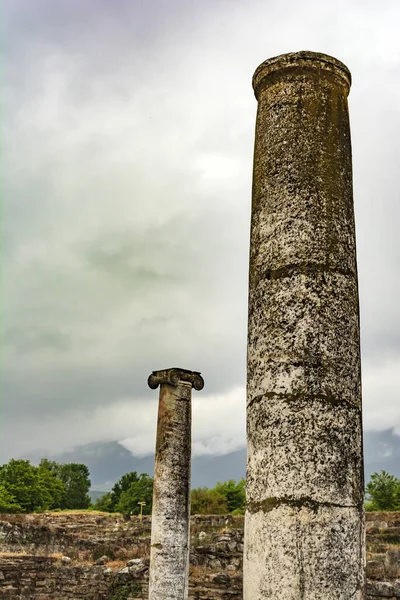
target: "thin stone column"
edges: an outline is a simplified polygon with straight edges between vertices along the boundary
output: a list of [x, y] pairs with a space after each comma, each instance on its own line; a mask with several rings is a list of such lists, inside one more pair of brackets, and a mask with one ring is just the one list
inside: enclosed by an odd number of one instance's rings
[[149, 600], [186, 600], [188, 596], [190, 505], [191, 439], [191, 395], [192, 387], [199, 391], [203, 388], [204, 382], [201, 373], [175, 368], [153, 372], [148, 379], [148, 384], [153, 390], [160, 386], [155, 465], [152, 518], [149, 593]]
[[300, 52], [275, 57], [260, 65], [254, 74], [253, 85], [258, 104], [254, 160], [249, 286], [247, 421], [247, 509], [245, 523], [244, 600], [361, 600], [364, 595], [363, 471], [358, 291], [352, 187], [352, 162], [347, 98], [352, 80], [348, 68], [336, 59], [319, 53]]

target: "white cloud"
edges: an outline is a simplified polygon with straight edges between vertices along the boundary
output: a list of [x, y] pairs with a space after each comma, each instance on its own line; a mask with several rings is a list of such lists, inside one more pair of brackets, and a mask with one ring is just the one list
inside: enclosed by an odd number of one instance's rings
[[364, 424], [367, 430], [380, 430], [389, 429], [395, 426], [395, 432], [400, 435], [400, 357], [393, 359], [388, 359], [375, 365], [371, 364], [364, 370], [363, 379]]
[[[108, 442], [117, 440], [134, 455], [139, 457], [153, 454], [155, 446], [158, 399], [158, 393], [149, 390], [147, 398], [129, 398], [113, 401], [107, 406], [83, 407], [76, 410], [61, 410], [51, 416], [22, 418], [16, 439], [13, 431], [3, 431], [3, 442], [7, 451], [7, 457], [26, 454], [33, 449], [40, 449], [44, 454], [52, 452], [56, 449], [58, 453], [71, 451], [77, 446], [95, 442]], [[193, 429], [192, 436], [194, 456], [213, 454], [225, 454], [245, 446], [245, 390], [239, 387], [222, 394], [208, 394], [193, 392]]]

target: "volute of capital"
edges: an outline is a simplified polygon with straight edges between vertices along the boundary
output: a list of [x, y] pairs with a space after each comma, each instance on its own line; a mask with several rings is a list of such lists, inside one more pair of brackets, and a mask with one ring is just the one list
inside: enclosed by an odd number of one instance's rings
[[200, 372], [177, 368], [170, 368], [168, 369], [160, 370], [152, 372], [148, 379], [148, 384], [151, 389], [156, 389], [159, 385], [166, 384], [176, 387], [181, 382], [186, 382], [191, 384], [193, 388], [199, 391], [203, 389], [204, 385], [204, 381], [200, 373]]

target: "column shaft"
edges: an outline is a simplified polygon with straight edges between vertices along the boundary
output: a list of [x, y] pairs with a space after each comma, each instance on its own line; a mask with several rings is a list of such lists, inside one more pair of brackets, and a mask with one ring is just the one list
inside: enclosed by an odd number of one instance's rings
[[191, 438], [191, 401], [192, 385], [197, 389], [203, 388], [203, 381], [198, 373], [174, 369], [155, 372], [149, 377], [149, 385], [153, 388], [160, 386], [155, 465], [152, 517], [151, 546], [149, 585], [149, 600], [186, 600], [188, 595], [190, 504]]
[[352, 187], [351, 149], [347, 99], [350, 86], [350, 73], [342, 63], [326, 55], [302, 52], [278, 57], [265, 62], [256, 71], [253, 82], [258, 104], [254, 160], [249, 289], [247, 422], [248, 455], [247, 470], [247, 508], [245, 526], [244, 600], [361, 600], [364, 596], [363, 474], [358, 293]]

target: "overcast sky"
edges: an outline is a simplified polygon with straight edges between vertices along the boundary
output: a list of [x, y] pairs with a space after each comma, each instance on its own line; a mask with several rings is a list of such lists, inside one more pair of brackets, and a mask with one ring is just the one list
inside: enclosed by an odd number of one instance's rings
[[312, 50], [331, 54], [346, 63], [354, 76], [350, 97], [362, 336], [364, 419], [366, 430], [394, 427], [400, 436], [400, 284], [399, 269], [400, 43], [399, 39], [400, 5], [398, 0], [273, 1], [243, 0], [3, 0], [2, 96], [3, 314], [2, 382], [2, 460], [40, 450], [53, 453], [91, 442], [120, 441], [137, 456], [154, 451], [158, 393], [146, 387], [151, 370], [177, 365], [202, 372], [206, 388], [194, 394], [194, 454], [223, 454], [245, 446], [245, 368], [247, 313], [247, 278], [253, 142], [256, 106], [250, 80], [257, 65], [267, 58], [289, 51]]

